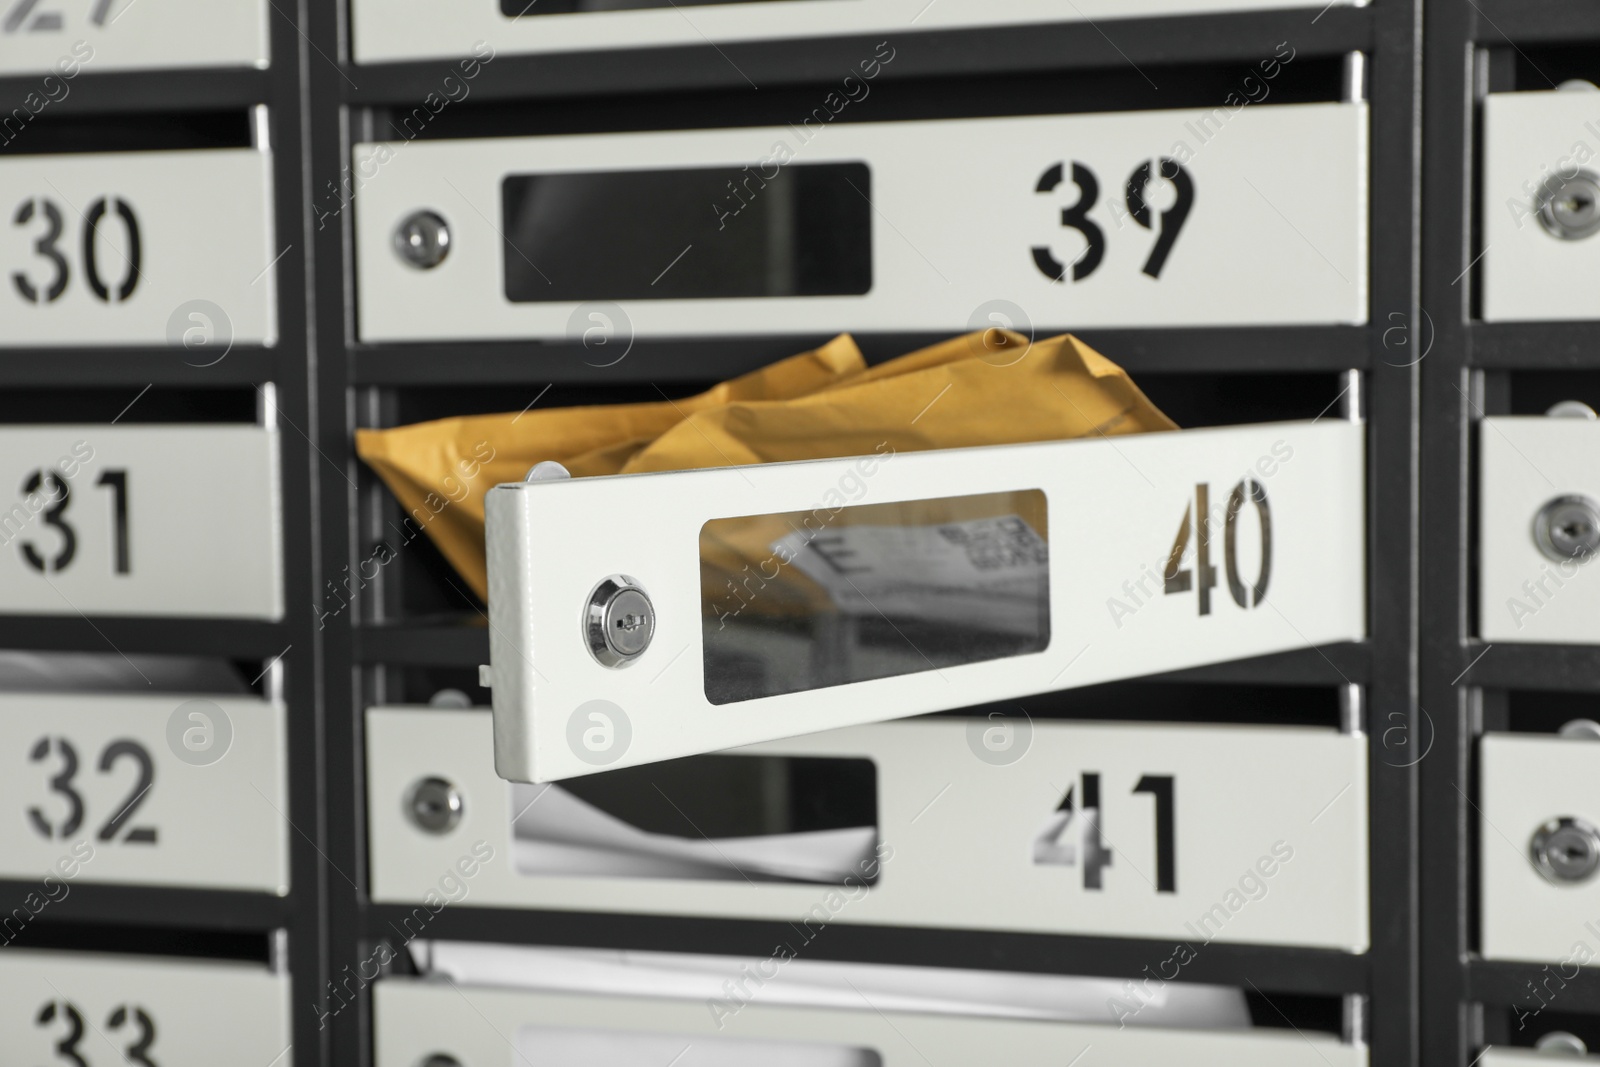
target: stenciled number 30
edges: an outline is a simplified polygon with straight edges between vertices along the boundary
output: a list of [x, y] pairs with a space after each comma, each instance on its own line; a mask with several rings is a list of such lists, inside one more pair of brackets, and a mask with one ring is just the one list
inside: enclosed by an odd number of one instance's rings
[[[1056, 282], [1064, 282], [1069, 269], [1074, 281], [1084, 280], [1097, 269], [1104, 256], [1106, 244], [1104, 231], [1087, 215], [1098, 203], [1100, 187], [1095, 173], [1082, 163], [1072, 162], [1071, 179], [1080, 192], [1077, 201], [1061, 211], [1061, 226], [1080, 232], [1086, 242], [1086, 249], [1068, 265], [1059, 260], [1048, 246], [1034, 246], [1031, 250], [1034, 263], [1045, 276]], [[1159, 159], [1161, 177], [1173, 184], [1177, 194], [1171, 207], [1160, 213], [1158, 237], [1141, 271], [1148, 276], [1158, 279], [1194, 201], [1195, 191], [1192, 177], [1178, 161], [1169, 157]], [[1142, 229], [1156, 228], [1146, 194], [1153, 177], [1151, 162], [1147, 160], [1134, 169], [1125, 183], [1124, 200], [1129, 215]], [[1056, 163], [1043, 172], [1036, 185], [1036, 193], [1052, 193], [1066, 179], [1065, 163]]]
[[[91, 203], [83, 216], [82, 257], [83, 275], [95, 297], [106, 304], [128, 301], [137, 287], [141, 273], [142, 246], [139, 222], [134, 210], [124, 199], [100, 197]], [[33, 242], [34, 255], [48, 263], [49, 280], [37, 283], [24, 271], [13, 272], [12, 280], [17, 291], [29, 304], [52, 303], [61, 298], [68, 288], [71, 275], [69, 261], [59, 247], [65, 229], [64, 216], [59, 206], [48, 198], [35, 198], [22, 202], [13, 216], [13, 226], [26, 228], [42, 215], [44, 230]], [[126, 253], [121, 255], [122, 277], [111, 286], [103, 277], [98, 252], [98, 237], [108, 214], [115, 214], [126, 235]]]

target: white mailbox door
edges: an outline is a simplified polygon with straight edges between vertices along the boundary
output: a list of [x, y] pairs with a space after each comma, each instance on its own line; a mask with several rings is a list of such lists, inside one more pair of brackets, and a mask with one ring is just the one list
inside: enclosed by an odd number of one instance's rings
[[[1559, 963], [1565, 968], [1600, 963], [1600, 884], [1595, 868], [1600, 865], [1600, 839], [1592, 830], [1600, 825], [1600, 744], [1544, 735], [1489, 734], [1480, 740], [1480, 850], [1482, 954], [1485, 958]], [[1540, 848], [1566, 848], [1554, 861], [1539, 862]]]
[[263, 1067], [292, 1067], [287, 977], [272, 975], [263, 967], [232, 963], [115, 956], [89, 953], [30, 951], [13, 947], [0, 954], [0, 1032], [5, 1034], [7, 1063], [152, 1063], [167, 1067], [212, 1067], [219, 1063], [259, 1064]]
[[0, 601], [10, 613], [56, 615], [200, 616], [275, 619], [283, 614], [280, 481], [277, 431], [253, 426], [99, 425], [0, 427]]
[[274, 344], [276, 339], [274, 284], [270, 264], [274, 261], [270, 153], [247, 149], [22, 156], [0, 161], [0, 214], [7, 226], [0, 240], [0, 346], [175, 345], [174, 359], [205, 367], [221, 359], [232, 344]]
[[1587, 419], [1532, 416], [1497, 416], [1484, 419], [1479, 433], [1479, 634], [1485, 641], [1572, 644], [1600, 643], [1600, 566], [1593, 561], [1600, 541], [1600, 422]]
[[[1200, 947], [1211, 941], [1364, 950], [1368, 943], [1366, 739], [1326, 729], [1029, 721], [1025, 715], [992, 719], [938, 718], [855, 727], [734, 750], [724, 756], [871, 761], [877, 824], [760, 838], [700, 839], [671, 781], [653, 780], [662, 817], [685, 837], [623, 829], [559, 786], [513, 788], [493, 773], [489, 712], [379, 707], [368, 712], [369, 839], [374, 900], [418, 904], [438, 889], [440, 872], [454, 869], [469, 886], [468, 905], [778, 919], [806, 930], [837, 922], [1167, 939]], [[430, 778], [452, 783], [463, 801], [462, 821], [445, 833], [431, 832], [405, 815], [415, 785]], [[1183, 953], [1174, 947], [1157, 968], [1176, 974]], [[660, 862], [629, 865], [644, 854]]]
[[543, 781], [777, 738], [1361, 637], [1365, 634], [1364, 427], [1325, 420], [1033, 444], [503, 485], [486, 495], [491, 652], [497, 770], [513, 780]]
[[545, 994], [385, 977], [374, 985], [375, 1067], [411, 1067], [431, 1053], [444, 1052], [465, 1065], [506, 1063], [512, 1045], [518, 1058], [554, 1067], [575, 1067], [594, 1062], [641, 1067], [667, 1062], [688, 1044], [701, 1064], [781, 1062], [809, 1067], [930, 1067], [964, 1067], [993, 1061], [999, 1054], [1016, 1067], [1060, 1067], [1092, 1048], [1094, 1060], [1123, 1067], [1169, 1067], [1176, 1062], [1208, 1067], [1365, 1067], [1366, 1048], [1341, 1044], [1331, 1036], [1298, 1034], [1292, 1031], [1209, 1031], [1074, 1024], [879, 1010], [865, 997], [860, 1011], [747, 1004], [720, 1028], [702, 1000]]
[[[359, 331], [366, 342], [459, 338], [581, 338], [598, 323], [639, 337], [908, 330], [962, 330], [997, 324], [1071, 328], [1365, 322], [1367, 313], [1367, 107], [1330, 103], [1190, 111], [873, 123], [634, 134], [356, 145]], [[449, 233], [445, 257], [404, 258], [396, 235], [443, 224]]]
[[208, 67], [266, 67], [268, 63], [268, 0], [165, 0], [153, 5], [134, 0], [11, 0], [0, 9], [0, 29], [5, 45], [0, 50], [0, 75], [38, 74], [44, 76], [34, 92], [14, 104], [31, 120], [71, 95], [74, 80], [82, 74], [113, 71]]
[[288, 892], [286, 772], [283, 708], [260, 700], [186, 695], [132, 696], [0, 694], [0, 878], [24, 881], [44, 875], [57, 894], [69, 893], [73, 883], [88, 882], [252, 890], [280, 894]]
[[1541, 91], [1491, 94], [1484, 101], [1482, 315], [1488, 321], [1600, 319], [1600, 294], [1591, 282], [1600, 270], [1600, 101], [1600, 94], [1592, 91]]
[[[497, 52], [524, 54], [815, 37], [822, 33], [841, 35], [888, 33], [903, 47], [907, 44], [905, 31], [1115, 19], [1321, 5], [1294, 0], [1084, 0], [1063, 6], [1051, 0], [947, 0], [933, 5], [924, 0], [789, 0], [783, 3], [729, 2], [664, 5], [650, 0], [576, 4], [568, 0], [534, 5], [527, 0], [469, 0], [444, 10], [420, 0], [355, 0], [352, 9], [356, 61], [367, 63], [464, 55], [475, 45], [491, 42]], [[1351, 0], [1333, 0], [1342, 7]]]

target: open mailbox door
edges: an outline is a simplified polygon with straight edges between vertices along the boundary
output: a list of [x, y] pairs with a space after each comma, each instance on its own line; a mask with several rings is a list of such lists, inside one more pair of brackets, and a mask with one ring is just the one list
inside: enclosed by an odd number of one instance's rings
[[581, 479], [540, 479], [495, 487], [486, 497], [491, 664], [479, 673], [493, 691], [496, 770], [505, 779], [539, 782], [832, 729], [1365, 636], [1363, 426], [1330, 419], [1118, 437]]

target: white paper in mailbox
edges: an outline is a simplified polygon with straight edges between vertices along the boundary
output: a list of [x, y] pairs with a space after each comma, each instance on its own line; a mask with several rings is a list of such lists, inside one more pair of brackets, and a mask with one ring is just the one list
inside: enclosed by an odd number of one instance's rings
[[872, 826], [745, 837], [694, 840], [639, 829], [556, 786], [536, 786], [518, 783], [513, 788], [513, 807], [518, 813], [513, 822], [514, 858], [518, 871], [527, 874], [801, 881], [835, 884], [860, 870], [877, 845], [877, 829]]
[[[1106, 999], [1125, 995], [1125, 979], [1023, 974], [957, 969], [789, 959], [783, 963], [780, 980], [768, 980], [756, 995], [759, 1002], [772, 1006], [805, 1006], [860, 1011], [868, 1001], [878, 1012], [914, 1012], [1070, 1022], [1106, 1022]], [[458, 984], [553, 992], [698, 1000], [727, 998], [724, 983], [741, 976], [741, 969], [771, 962], [739, 957], [592, 949], [564, 949], [458, 942], [415, 940], [409, 946], [414, 964], [426, 975], [446, 976]], [[1170, 982], [1151, 987], [1143, 1009], [1126, 1019], [1127, 1025], [1197, 1029], [1245, 1028], [1251, 1023], [1243, 992], [1226, 987]]]

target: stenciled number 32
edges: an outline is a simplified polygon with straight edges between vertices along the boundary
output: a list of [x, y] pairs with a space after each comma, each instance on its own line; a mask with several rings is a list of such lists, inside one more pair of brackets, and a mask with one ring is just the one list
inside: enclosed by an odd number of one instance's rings
[[[1074, 204], [1061, 210], [1061, 226], [1080, 232], [1086, 243], [1086, 249], [1068, 265], [1056, 257], [1049, 246], [1033, 246], [1031, 250], [1034, 263], [1045, 276], [1058, 283], [1064, 282], [1069, 269], [1074, 281], [1084, 280], [1098, 268], [1105, 254], [1106, 242], [1104, 231], [1087, 215], [1098, 203], [1100, 188], [1097, 176], [1086, 166], [1075, 161], [1071, 165], [1071, 180], [1080, 193]], [[1158, 278], [1194, 202], [1195, 190], [1193, 179], [1179, 161], [1163, 156], [1159, 161], [1161, 177], [1174, 185], [1176, 195], [1172, 206], [1160, 213], [1157, 239], [1142, 269], [1143, 273], [1153, 278]], [[1129, 215], [1142, 229], [1156, 228], [1146, 194], [1153, 175], [1150, 161], [1146, 160], [1134, 169], [1125, 183], [1124, 200]], [[1056, 163], [1044, 171], [1036, 185], [1036, 193], [1052, 193], [1067, 178], [1065, 163]]]

